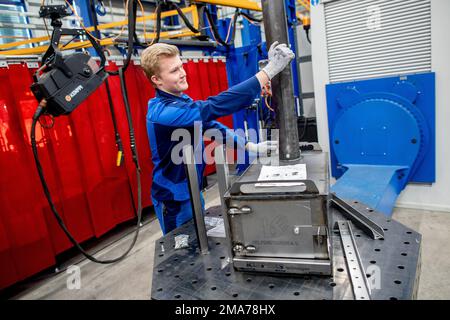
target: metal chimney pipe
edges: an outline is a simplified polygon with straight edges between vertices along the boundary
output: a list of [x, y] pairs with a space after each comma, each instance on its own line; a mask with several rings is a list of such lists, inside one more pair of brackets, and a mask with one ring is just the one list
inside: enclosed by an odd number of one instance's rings
[[[291, 68], [287, 67], [278, 75], [272, 79], [272, 101], [276, 114], [276, 118], [279, 130], [279, 135], [280, 139], [279, 144], [279, 149], [280, 160], [294, 160], [300, 158], [300, 153], [298, 133], [297, 116], [295, 110], [295, 104]], [[267, 48], [275, 41], [288, 44], [287, 20], [284, 0], [262, 0], [263, 17]]]

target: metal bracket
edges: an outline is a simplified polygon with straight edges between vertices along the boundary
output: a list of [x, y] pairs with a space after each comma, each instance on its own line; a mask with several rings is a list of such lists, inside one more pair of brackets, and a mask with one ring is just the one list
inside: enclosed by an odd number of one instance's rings
[[[230, 180], [228, 166], [226, 162], [226, 156], [224, 148], [224, 145], [218, 145], [215, 149], [214, 153], [216, 168], [218, 182], [219, 192], [221, 203], [222, 212], [225, 213], [227, 212], [227, 208], [224, 199], [224, 195], [229, 188], [230, 184]], [[232, 260], [233, 254], [231, 239], [231, 232], [229, 223], [228, 219], [224, 216], [224, 225], [225, 233], [227, 241], [227, 247], [228, 259]]]
[[335, 205], [339, 209], [341, 209], [341, 213], [345, 216], [351, 220], [360, 228], [373, 239], [384, 239], [384, 231], [382, 227], [377, 224], [365, 215], [359, 210], [355, 208], [337, 196], [336, 194], [332, 193], [331, 203]]
[[334, 230], [339, 232], [342, 245], [354, 294], [355, 300], [370, 300], [371, 291], [368, 282], [365, 272], [357, 247], [351, 226], [351, 221], [335, 221]]

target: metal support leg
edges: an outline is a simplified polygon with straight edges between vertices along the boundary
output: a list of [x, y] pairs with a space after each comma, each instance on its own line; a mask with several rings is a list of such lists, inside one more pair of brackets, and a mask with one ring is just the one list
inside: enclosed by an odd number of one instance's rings
[[202, 254], [208, 254], [209, 250], [207, 237], [205, 224], [204, 220], [203, 209], [201, 202], [200, 192], [198, 183], [198, 179], [197, 170], [194, 157], [193, 149], [194, 148], [190, 145], [183, 147], [183, 159], [186, 167], [186, 171], [187, 175], [192, 207], [193, 212], [193, 216], [197, 237], [200, 250]]
[[224, 219], [224, 225], [225, 233], [227, 241], [227, 247], [228, 259], [231, 259], [233, 257], [232, 252], [232, 246], [231, 239], [230, 226], [226, 215], [228, 214], [224, 200], [224, 195], [229, 188], [230, 184], [228, 166], [226, 162], [226, 158], [225, 154], [224, 145], [220, 145], [215, 148], [215, 158], [216, 170], [218, 179], [219, 195], [221, 201], [221, 205]]

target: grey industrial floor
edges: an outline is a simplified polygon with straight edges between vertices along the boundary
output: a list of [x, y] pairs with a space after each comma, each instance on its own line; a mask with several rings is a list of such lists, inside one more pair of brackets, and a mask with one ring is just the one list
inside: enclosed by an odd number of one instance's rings
[[[67, 290], [67, 284], [70, 274], [63, 272], [48, 275], [43, 279], [31, 279], [22, 284], [20, 291], [11, 296], [12, 299], [149, 299], [151, 288], [154, 248], [155, 241], [162, 236], [159, 225], [157, 220], [149, 221], [141, 229], [138, 241], [135, 247], [126, 259], [113, 265], [100, 265], [84, 260], [77, 264], [80, 268], [81, 276], [81, 288], [77, 290]], [[398, 221], [422, 234], [423, 238], [422, 251], [422, 263], [418, 295], [418, 299], [450, 299], [450, 213], [402, 209], [395, 209], [393, 217]], [[129, 229], [128, 234], [99, 252], [96, 256], [100, 258], [111, 258], [123, 252], [129, 244], [132, 236]], [[217, 185], [214, 185], [204, 193], [207, 207], [220, 204]], [[71, 264], [69, 260], [65, 265]]]

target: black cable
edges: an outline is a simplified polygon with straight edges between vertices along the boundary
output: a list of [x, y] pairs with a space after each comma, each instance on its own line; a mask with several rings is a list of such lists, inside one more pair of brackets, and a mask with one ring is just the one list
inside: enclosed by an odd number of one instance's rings
[[128, 3], [128, 47], [126, 59], [123, 66], [120, 68], [124, 71], [128, 68], [133, 52], [133, 44], [134, 36], [136, 28], [137, 3], [137, 1], [135, 0], [129, 0]]
[[249, 14], [244, 12], [240, 12], [240, 14], [249, 20], [253, 22], [260, 23], [262, 22], [262, 19], [260, 19], [256, 18]]
[[195, 28], [190, 22], [182, 11], [180, 7], [175, 3], [172, 3], [172, 4], [175, 8], [179, 15], [182, 19], [186, 26], [194, 33], [199, 33], [200, 31]]
[[156, 37], [153, 42], [156, 43], [158, 43], [160, 39], [161, 23], [161, 16], [162, 6], [158, 3], [156, 10]]
[[233, 28], [232, 37], [228, 45], [233, 45], [234, 43], [235, 37], [237, 26], [236, 27], [237, 20], [240, 14], [240, 12], [238, 8], [236, 8], [233, 18], [233, 22], [229, 22], [232, 23], [233, 23]]
[[[138, 204], [137, 223], [135, 235], [131, 244], [127, 250], [120, 256], [116, 258], [107, 260], [100, 260], [87, 253], [75, 239], [68, 230], [63, 220], [59, 214], [53, 202], [50, 191], [46, 182], [41, 163], [40, 162], [37, 148], [35, 132], [36, 130], [36, 125], [40, 117], [44, 113], [44, 109], [39, 105], [33, 117], [30, 136], [32, 149], [36, 166], [45, 195], [55, 218], [72, 244], [88, 259], [96, 263], [105, 264], [115, 263], [126, 257], [133, 247], [136, 242], [139, 232], [141, 220], [141, 203]], [[137, 170], [138, 192], [138, 197], [140, 202], [140, 170]]]
[[96, 11], [95, 4], [93, 0], [89, 0], [89, 5], [88, 7], [90, 12], [89, 14], [91, 17], [93, 21], [94, 31], [95, 36], [98, 38], [100, 37], [100, 33], [98, 29], [98, 20]]
[[[129, 128], [129, 132], [130, 146], [132, 154], [132, 158], [138, 172], [140, 172], [140, 168], [138, 160], [138, 156], [136, 147], [136, 143], [134, 130], [132, 122], [132, 117], [129, 102], [125, 76], [124, 72], [124, 68], [119, 68], [119, 76], [121, 84], [122, 94]], [[140, 207], [140, 200], [139, 205]], [[139, 195], [140, 197], [140, 192]]]
[[[136, 22], [137, 4], [137, 0], [130, 0], [127, 7], [128, 13], [128, 40], [127, 42], [128, 46], [127, 51], [127, 55], [124, 64], [121, 69], [125, 70], [128, 68], [133, 52], [133, 41], [135, 36], [136, 30]], [[117, 71], [107, 71], [109, 75], [117, 75], [120, 73]], [[160, 10], [160, 6], [158, 4], [157, 10]], [[159, 37], [159, 31], [158, 33], [158, 39]], [[157, 20], [159, 20], [160, 23], [160, 19]], [[160, 14], [159, 17], [160, 18]]]
[[208, 8], [205, 7], [204, 11], [206, 15], [206, 17], [210, 26], [215, 39], [220, 44], [224, 46], [228, 46], [228, 45], [221, 37], [218, 31], [216, 26], [213, 22], [213, 20], [209, 11]]
[[117, 148], [120, 153], [120, 158], [118, 162], [118, 166], [122, 163], [124, 156], [123, 150], [123, 146], [120, 134], [118, 130], [117, 124], [117, 120], [115, 114], [114, 105], [113, 103], [110, 89], [108, 79], [106, 79], [105, 82], [106, 89], [109, 105], [112, 121], [115, 134], [115, 140]]
[[304, 26], [304, 28], [306, 35], [307, 41], [311, 44], [310, 36], [309, 33], [310, 27], [308, 26]]
[[71, 39], [61, 46], [61, 48], [64, 48], [71, 43], [73, 43], [71, 42], [80, 36], [77, 35], [71, 38]]
[[134, 33], [133, 39], [134, 37], [134, 44], [135, 44], [140, 47], [143, 47], [144, 46], [143, 43], [141, 43], [137, 35], [136, 30]]
[[238, 18], [241, 13], [237, 8], [234, 14], [232, 22], [229, 22], [233, 24], [233, 30], [231, 39], [228, 43], [224, 41], [221, 37], [215, 24], [213, 23], [211, 15], [206, 6], [204, 9], [208, 22], [211, 27], [214, 37], [218, 43], [222, 45], [227, 47], [234, 44], [235, 37], [236, 31], [236, 23]]
[[[122, 162], [124, 157], [122, 140], [118, 131], [117, 122], [114, 109], [114, 105], [112, 100], [111, 93], [108, 81], [108, 79], [105, 80], [105, 85], [107, 93], [110, 111], [115, 135], [115, 139], [116, 145], [120, 154], [120, 158], [118, 162], [119, 166]], [[94, 25], [94, 29], [97, 34], [97, 37], [99, 37], [98, 22], [95, 4], [93, 0], [89, 0], [90, 9], [93, 20]], [[137, 38], [136, 32], [134, 32], [135, 41], [139, 41]], [[136, 12], [133, 12], [134, 17], [136, 17]], [[103, 6], [103, 4], [100, 0], [101, 5]]]
[[[130, 62], [132, 56], [133, 50], [133, 38], [137, 36], [136, 33], [136, 23], [137, 5], [137, 1], [133, 0], [128, 1], [128, 47], [127, 56], [123, 66], [117, 72], [111, 73], [114, 75], [119, 75], [120, 80], [123, 99], [128, 123], [130, 140], [130, 144], [133, 161], [135, 163], [136, 169], [139, 174], [140, 170], [138, 160], [138, 156], [136, 146], [135, 135], [133, 126], [132, 122], [131, 109], [129, 103], [128, 95], [125, 78], [125, 72]], [[157, 18], [157, 31], [156, 29], [157, 36], [154, 41], [158, 42], [159, 41], [161, 26], [161, 6], [159, 2], [158, 2], [156, 10]], [[137, 205], [141, 206], [141, 201], [139, 200]], [[138, 196], [140, 197], [140, 192], [138, 192]], [[140, 188], [140, 182], [138, 186]]]

